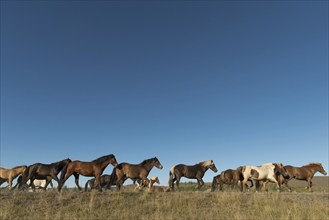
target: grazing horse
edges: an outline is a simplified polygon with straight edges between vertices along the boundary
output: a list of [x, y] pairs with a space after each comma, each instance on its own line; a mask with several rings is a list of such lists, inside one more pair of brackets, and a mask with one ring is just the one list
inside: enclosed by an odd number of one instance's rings
[[51, 181], [52, 179], [56, 180], [59, 185], [59, 180], [57, 176], [60, 171], [68, 164], [72, 161], [68, 158], [63, 160], [49, 164], [36, 163], [36, 164], [31, 165], [26, 169], [22, 175], [22, 178], [20, 183], [19, 184], [18, 188], [20, 189], [22, 188], [24, 184], [26, 184], [29, 179], [32, 187], [35, 191], [35, 187], [33, 183], [35, 179], [41, 179], [46, 180], [46, 185], [45, 183], [44, 189], [46, 189], [48, 185]]
[[7, 180], [9, 189], [12, 189], [12, 183], [14, 179], [22, 174], [27, 168], [28, 167], [24, 165], [22, 166], [17, 166], [10, 169], [7, 169], [0, 167], [0, 186], [5, 182], [6, 182]]
[[256, 166], [248, 165], [244, 166], [242, 171], [243, 175], [242, 187], [242, 191], [244, 191], [245, 185], [249, 178], [253, 178], [252, 179], [257, 181], [256, 183], [260, 183], [258, 181], [263, 181], [264, 185], [263, 186], [265, 190], [265, 184], [269, 181], [275, 183], [276, 183], [278, 192], [280, 188], [280, 185], [276, 177], [280, 174], [284, 176], [288, 175], [284, 167], [281, 163], [267, 163], [260, 166]]
[[[211, 191], [213, 192], [218, 186], [219, 184], [219, 188], [222, 192], [223, 189], [223, 186], [224, 184], [231, 185], [232, 189], [233, 189], [238, 186], [238, 182], [240, 181], [242, 185], [243, 177], [242, 171], [243, 167], [241, 166], [235, 170], [229, 169], [221, 172], [221, 174], [216, 176], [213, 178], [212, 187]], [[253, 182], [249, 177], [248, 181], [252, 184], [251, 185], [249, 188], [253, 187]], [[242, 190], [242, 186], [241, 185], [240, 190]]]
[[[100, 180], [100, 184], [102, 188], [109, 189], [110, 191], [111, 187], [111, 182], [110, 184], [111, 179], [111, 175], [109, 175], [105, 174], [101, 176]], [[96, 189], [97, 186], [95, 184], [95, 180], [97, 179], [93, 178], [89, 180], [88, 180], [85, 185], [85, 191], [91, 191], [92, 189]], [[88, 190], [88, 185], [90, 186], [90, 190]]]
[[110, 155], [103, 156], [90, 162], [84, 162], [77, 160], [71, 162], [66, 165], [62, 171], [60, 180], [60, 184], [58, 186], [58, 191], [60, 191], [64, 184], [67, 179], [73, 174], [75, 178], [75, 183], [80, 191], [81, 191], [81, 187], [79, 185], [79, 175], [87, 176], [91, 177], [91, 176], [95, 177], [95, 183], [94, 183], [97, 188], [97, 185], [99, 190], [101, 193], [102, 189], [100, 182], [100, 177], [102, 174], [105, 168], [110, 164], [112, 164], [115, 168], [118, 164], [114, 155], [110, 153]]
[[216, 173], [217, 169], [212, 159], [207, 161], [203, 161], [197, 164], [191, 166], [183, 164], [179, 164], [174, 166], [170, 169], [169, 176], [169, 186], [173, 192], [174, 188], [174, 182], [176, 181], [177, 188], [179, 189], [179, 182], [182, 176], [191, 179], [197, 179], [198, 183], [198, 187], [199, 191], [200, 189], [204, 184], [204, 182], [202, 179], [205, 173], [209, 168]]
[[310, 163], [301, 167], [296, 167], [288, 165], [284, 167], [286, 170], [288, 175], [285, 177], [281, 175], [278, 176], [280, 184], [284, 183], [286, 187], [290, 190], [292, 189], [288, 186], [288, 181], [292, 180], [290, 179], [304, 180], [308, 182], [308, 186], [305, 188], [312, 192], [311, 188], [312, 186], [312, 179], [315, 173], [319, 172], [324, 175], [327, 175], [327, 173], [324, 169], [321, 163]]
[[154, 166], [158, 168], [158, 169], [162, 169], [163, 167], [159, 160], [155, 157], [143, 161], [139, 164], [120, 163], [117, 167], [114, 168], [112, 173], [111, 175], [112, 177], [111, 184], [114, 184], [115, 180], [114, 180], [116, 176], [116, 186], [119, 191], [121, 187], [125, 180], [129, 178], [133, 180], [133, 181], [137, 180], [141, 180], [142, 181], [147, 180], [147, 177], [149, 173]]

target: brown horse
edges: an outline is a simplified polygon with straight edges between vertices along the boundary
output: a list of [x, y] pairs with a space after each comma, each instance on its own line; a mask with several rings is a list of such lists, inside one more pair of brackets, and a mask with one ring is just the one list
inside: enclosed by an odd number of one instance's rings
[[312, 179], [315, 173], [319, 172], [324, 175], [327, 175], [327, 173], [324, 169], [321, 163], [310, 163], [301, 167], [296, 167], [288, 165], [284, 167], [286, 170], [288, 175], [284, 177], [285, 176], [279, 175], [278, 177], [280, 184], [284, 183], [287, 188], [291, 191], [291, 189], [288, 184], [288, 183], [291, 179], [304, 180], [308, 182], [308, 186], [305, 188], [312, 192], [311, 186], [312, 188]]
[[111, 184], [114, 184], [115, 180], [114, 179], [116, 176], [116, 186], [119, 191], [121, 187], [125, 180], [129, 178], [133, 180], [133, 181], [137, 180], [141, 180], [142, 181], [147, 180], [147, 177], [149, 173], [154, 166], [158, 168], [158, 169], [162, 169], [163, 167], [157, 157], [156, 157], [145, 160], [139, 164], [136, 164], [122, 163], [113, 169], [112, 176]]
[[[111, 175], [109, 175], [105, 174], [101, 176], [100, 180], [100, 184], [102, 188], [109, 189], [110, 191], [111, 187], [111, 182], [110, 184], [111, 179]], [[85, 191], [91, 191], [92, 189], [96, 189], [97, 186], [95, 184], [95, 180], [97, 179], [93, 178], [89, 180], [88, 180], [85, 185]], [[90, 186], [90, 190], [88, 190], [88, 185]]]
[[197, 164], [191, 166], [187, 165], [181, 164], [176, 165], [171, 168], [169, 174], [169, 186], [173, 192], [174, 188], [174, 182], [176, 181], [177, 188], [179, 189], [179, 182], [182, 176], [191, 179], [197, 179], [198, 183], [198, 187], [199, 191], [200, 189], [204, 184], [204, 182], [202, 179], [205, 173], [209, 168], [216, 173], [217, 169], [212, 159], [207, 161], [204, 161]]
[[32, 165], [31, 165], [25, 170], [19, 183], [18, 188], [20, 189], [26, 184], [29, 179], [30, 181], [30, 187], [31, 185], [34, 191], [35, 187], [33, 183], [35, 179], [46, 180], [46, 184], [44, 188], [45, 191], [52, 179], [56, 180], [59, 185], [59, 180], [57, 176], [60, 171], [69, 163], [72, 161], [68, 158], [63, 160], [49, 164], [36, 163]]
[[[231, 185], [232, 190], [233, 189], [237, 187], [238, 185], [239, 180], [242, 185], [243, 177], [242, 171], [243, 167], [241, 166], [235, 170], [229, 169], [221, 172], [221, 174], [216, 176], [213, 178], [212, 187], [211, 191], [215, 191], [219, 184], [219, 188], [222, 192], [223, 189], [223, 186], [224, 184]], [[253, 187], [253, 181], [250, 179], [247, 180], [251, 183], [251, 186], [246, 186], [250, 188]], [[240, 188], [240, 190], [242, 190], [242, 186]]]
[[0, 186], [5, 182], [6, 182], [7, 180], [9, 189], [12, 189], [12, 183], [14, 179], [22, 174], [27, 168], [28, 167], [24, 165], [22, 166], [17, 166], [10, 169], [7, 169], [0, 167]]
[[61, 175], [60, 182], [58, 186], [58, 191], [60, 191], [64, 184], [67, 179], [73, 174], [75, 178], [75, 183], [77, 186], [80, 191], [82, 189], [79, 185], [79, 175], [87, 176], [91, 176], [95, 177], [95, 186], [98, 186], [99, 191], [101, 192], [102, 188], [100, 184], [100, 177], [102, 174], [105, 168], [110, 164], [112, 164], [115, 168], [118, 164], [114, 155], [110, 153], [110, 155], [103, 156], [90, 162], [84, 162], [77, 160], [71, 162], [66, 165], [63, 169]]

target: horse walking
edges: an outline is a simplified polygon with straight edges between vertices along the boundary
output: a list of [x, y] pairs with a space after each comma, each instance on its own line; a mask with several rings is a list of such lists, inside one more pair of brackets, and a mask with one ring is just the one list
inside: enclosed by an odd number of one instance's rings
[[[130, 178], [134, 181], [136, 180], [140, 180], [142, 181], [147, 180], [147, 177], [149, 173], [154, 166], [158, 168], [158, 169], [162, 169], [163, 167], [157, 157], [155, 157], [143, 161], [139, 164], [120, 163], [117, 167], [114, 168], [112, 173], [111, 175], [112, 177], [111, 184], [115, 184], [113, 183], [116, 182], [117, 189], [120, 190], [122, 185], [126, 179]], [[116, 181], [114, 180], [116, 177]]]
[[311, 186], [312, 188], [312, 179], [315, 173], [319, 172], [324, 175], [327, 175], [327, 173], [324, 169], [321, 163], [309, 163], [309, 164], [299, 167], [289, 166], [291, 165], [284, 166], [287, 172], [287, 174], [285, 177], [281, 175], [280, 174], [279, 179], [280, 184], [284, 183], [287, 188], [291, 191], [291, 189], [288, 184], [288, 182], [292, 179], [303, 180], [307, 181], [308, 185], [306, 188], [310, 191], [312, 191]]
[[204, 184], [204, 182], [202, 179], [206, 171], [210, 168], [213, 172], [217, 173], [217, 169], [212, 159], [207, 161], [203, 161], [197, 164], [190, 166], [191, 165], [179, 164], [174, 166], [170, 169], [169, 176], [169, 186], [173, 192], [174, 188], [174, 183], [176, 180], [176, 185], [179, 190], [179, 184], [181, 177], [185, 177], [191, 179], [197, 179], [198, 183], [198, 187], [199, 191], [200, 189]]
[[[100, 184], [102, 188], [109, 189], [110, 191], [111, 187], [111, 175], [110, 175], [105, 174], [101, 176], [100, 180]], [[91, 178], [93, 179], [88, 180], [85, 185], [85, 191], [90, 191], [97, 188], [97, 184], [96, 186], [95, 183], [96, 178]], [[90, 186], [90, 190], [89, 190], [88, 190], [88, 186]]]
[[27, 184], [28, 180], [31, 182], [30, 187], [31, 185], [34, 191], [35, 187], [33, 183], [35, 179], [46, 180], [46, 185], [42, 188], [46, 189], [48, 185], [51, 181], [53, 178], [59, 185], [59, 180], [57, 176], [59, 172], [61, 172], [64, 167], [72, 161], [68, 158], [63, 160], [49, 164], [36, 163], [32, 165], [31, 165], [26, 169], [22, 175], [22, 178], [18, 186], [19, 190], [20, 189], [24, 186], [23, 185]]
[[[213, 178], [212, 186], [211, 191], [215, 191], [219, 184], [219, 188], [222, 192], [223, 188], [224, 183], [225, 184], [230, 185], [232, 189], [236, 188], [238, 185], [239, 180], [241, 184], [240, 189], [241, 191], [242, 189], [242, 182], [244, 178], [242, 173], [243, 167], [241, 166], [234, 170], [232, 169], [227, 169], [227, 170], [220, 172], [222, 173], [218, 175]], [[251, 186], [247, 186], [250, 188], [253, 187], [253, 181], [250, 179], [247, 180], [251, 183]]]
[[60, 182], [58, 186], [58, 191], [60, 191], [64, 184], [67, 179], [72, 175], [74, 175], [75, 179], [75, 183], [79, 190], [81, 190], [81, 187], [79, 185], [79, 175], [87, 176], [91, 177], [91, 176], [95, 177], [95, 187], [96, 185], [101, 193], [102, 189], [102, 188], [100, 184], [100, 177], [102, 174], [105, 168], [110, 164], [112, 164], [115, 168], [118, 164], [114, 155], [110, 153], [110, 155], [103, 156], [90, 162], [85, 162], [77, 160], [71, 162], [66, 165], [63, 169], [61, 175]]
[[260, 183], [258, 182], [262, 180], [263, 186], [262, 188], [266, 189], [266, 184], [267, 182], [271, 182], [276, 183], [278, 192], [280, 188], [280, 185], [276, 178], [278, 174], [285, 176], [287, 175], [286, 169], [284, 167], [281, 163], [267, 163], [260, 166], [256, 166], [248, 165], [244, 166], [242, 171], [243, 175], [242, 187], [242, 191], [244, 191], [245, 185], [249, 178], [251, 178], [256, 181], [256, 186]]
[[22, 174], [27, 168], [28, 167], [24, 165], [22, 166], [17, 166], [10, 169], [8, 169], [0, 167], [0, 187], [4, 182], [8, 182], [8, 186], [11, 191], [12, 187], [12, 184], [14, 179]]

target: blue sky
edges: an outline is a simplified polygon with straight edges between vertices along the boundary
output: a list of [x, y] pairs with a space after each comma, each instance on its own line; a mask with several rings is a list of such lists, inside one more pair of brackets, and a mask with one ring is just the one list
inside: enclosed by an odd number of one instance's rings
[[[1, 145], [0, 166], [11, 167], [22, 164], [29, 165], [37, 162], [52, 163], [68, 157], [74, 160], [89, 161], [113, 152], [119, 162], [139, 163], [143, 160], [156, 156], [164, 166], [163, 170], [152, 169], [150, 176], [159, 176], [162, 184], [167, 185], [169, 168], [178, 163], [193, 164], [205, 160], [213, 159], [219, 171], [247, 164], [257, 165], [268, 162], [278, 162], [298, 166], [311, 162], [321, 162], [328, 171], [328, 1], [322, 1], [145, 1], [45, 1], [1, 1]], [[203, 178], [209, 182], [215, 174], [209, 170]], [[104, 173], [110, 173], [113, 166], [109, 166]], [[73, 186], [73, 176], [66, 183]], [[82, 178], [79, 183], [83, 185], [86, 179]]]

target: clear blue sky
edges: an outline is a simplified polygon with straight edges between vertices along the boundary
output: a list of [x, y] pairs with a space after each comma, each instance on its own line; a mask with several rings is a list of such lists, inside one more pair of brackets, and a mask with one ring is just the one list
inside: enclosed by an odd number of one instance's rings
[[[104, 155], [113, 153], [119, 162], [137, 163], [156, 155], [164, 166], [163, 170], [153, 169], [149, 176], [159, 176], [162, 184], [167, 185], [169, 168], [173, 165], [181, 163], [194, 164], [203, 160], [213, 159], [219, 171], [247, 164], [257, 165], [268, 162], [278, 162], [298, 166], [311, 162], [322, 162], [328, 172], [328, 1], [154, 1], [68, 1], [1, 1], [1, 148], [0, 165], [4, 167], [55, 162], [68, 157], [74, 160], [90, 161]], [[210, 182], [213, 176], [218, 175], [209, 170], [203, 179]], [[109, 174], [112, 170], [111, 164], [104, 172]], [[66, 184], [73, 184], [73, 175]], [[82, 177], [79, 184], [86, 182]]]

